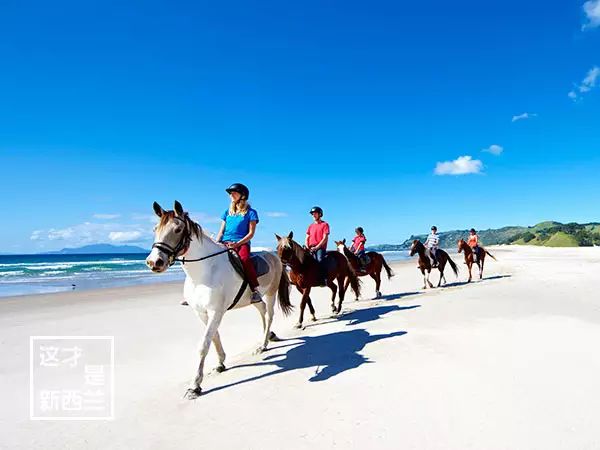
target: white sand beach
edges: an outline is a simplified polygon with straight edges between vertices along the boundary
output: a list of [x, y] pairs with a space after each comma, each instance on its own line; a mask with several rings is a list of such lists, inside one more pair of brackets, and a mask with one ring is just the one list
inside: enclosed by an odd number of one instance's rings
[[[448, 275], [449, 287], [424, 291], [415, 261], [394, 264], [395, 278], [381, 283], [385, 299], [367, 300], [374, 295], [374, 281], [363, 278], [363, 300], [346, 299], [342, 316], [331, 318], [329, 310], [329, 289], [314, 289], [313, 298], [319, 320], [302, 330], [292, 329], [298, 314], [299, 293], [293, 292], [294, 313], [286, 318], [277, 310], [273, 330], [284, 340], [272, 344], [268, 352], [255, 356], [251, 354], [261, 339], [260, 315], [251, 307], [227, 313], [220, 330], [227, 355], [227, 372], [205, 377], [203, 396], [193, 402], [182, 398], [198, 364], [196, 349], [204, 327], [189, 308], [180, 306], [182, 282], [92, 291], [7, 298], [0, 301], [1, 365], [0, 448], [23, 449], [216, 449], [323, 449], [328, 448], [479, 449], [600, 449], [600, 352], [600, 298], [596, 284], [600, 277], [600, 248], [555, 249], [528, 247], [490, 247], [498, 262], [488, 261], [484, 280], [466, 285], [467, 269], [456, 256], [461, 272], [458, 282]], [[31, 421], [29, 414], [29, 338], [34, 335], [114, 335], [116, 362], [115, 418], [111, 421]], [[213, 367], [216, 360], [212, 349], [207, 367]]]

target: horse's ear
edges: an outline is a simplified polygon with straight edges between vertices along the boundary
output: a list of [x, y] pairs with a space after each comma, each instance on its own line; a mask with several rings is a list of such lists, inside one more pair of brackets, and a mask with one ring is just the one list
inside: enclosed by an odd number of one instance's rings
[[288, 234], [288, 239], [293, 239], [293, 231], [290, 231], [289, 236]]
[[346, 243], [346, 239], [344, 238], [342, 242], [345, 246]]
[[282, 238], [277, 234], [275, 232], [275, 236], [278, 242], [281, 241]]
[[155, 213], [158, 217], [161, 217], [165, 212], [161, 206], [155, 201], [153, 204], [153, 209]]
[[182, 206], [180, 202], [176, 200], [174, 202], [174, 210], [177, 216], [182, 216], [184, 215], [184, 211]]

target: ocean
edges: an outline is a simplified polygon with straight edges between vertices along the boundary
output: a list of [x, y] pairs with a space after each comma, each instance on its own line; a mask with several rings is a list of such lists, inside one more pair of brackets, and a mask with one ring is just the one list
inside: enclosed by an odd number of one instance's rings
[[[167, 272], [160, 274], [152, 273], [145, 264], [146, 254], [137, 253], [133, 254], [94, 254], [72, 255], [0, 255], [0, 297], [82, 290], [181, 280], [185, 279], [184, 274], [179, 263], [174, 264]], [[404, 260], [408, 258], [407, 252], [382, 252], [388, 261]]]

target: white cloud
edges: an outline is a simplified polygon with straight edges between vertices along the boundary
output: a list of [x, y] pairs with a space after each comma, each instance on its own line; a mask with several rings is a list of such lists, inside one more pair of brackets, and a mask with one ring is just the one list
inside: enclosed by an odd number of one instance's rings
[[117, 231], [109, 233], [109, 239], [114, 242], [130, 242], [139, 240], [142, 237], [142, 233], [139, 231]]
[[130, 241], [137, 240], [140, 242], [151, 241], [153, 237], [152, 224], [127, 224], [105, 223], [86, 222], [79, 224], [70, 226], [60, 229], [51, 228], [44, 230], [36, 230], [32, 232], [30, 239], [37, 242], [41, 247], [45, 242], [52, 241], [58, 245], [59, 241], [62, 247], [69, 247], [100, 243], [104, 243], [112, 241]]
[[476, 174], [481, 173], [484, 164], [479, 160], [475, 160], [470, 156], [461, 156], [454, 161], [440, 162], [437, 163], [434, 173], [437, 175], [457, 175]]
[[269, 217], [277, 218], [286, 217], [288, 216], [288, 214], [284, 212], [266, 212], [266, 215]]
[[98, 219], [104, 220], [108, 220], [115, 219], [120, 217], [120, 214], [109, 214], [95, 213], [97, 214], [93, 214], [93, 218]]
[[575, 86], [573, 90], [568, 93], [569, 98], [575, 101], [583, 94], [589, 92], [596, 86], [597, 82], [600, 77], [600, 67], [596, 66], [590, 69], [580, 84]]
[[43, 235], [43, 230], [37, 230], [33, 231], [31, 236], [30, 237], [31, 240], [42, 240], [43, 238], [42, 233]]
[[489, 147], [481, 151], [492, 154], [498, 156], [502, 154], [504, 150], [504, 148], [503, 147], [499, 145], [494, 144]]
[[600, 0], [591, 0], [584, 2], [583, 9], [587, 19], [587, 23], [583, 24], [582, 30], [594, 28], [600, 26]]
[[533, 113], [529, 113], [525, 112], [525, 113], [518, 115], [513, 116], [512, 118], [512, 122], [516, 122], [516, 121], [529, 119], [537, 116], [537, 114]]
[[70, 238], [74, 236], [75, 231], [73, 228], [69, 227], [70, 228], [61, 229], [55, 230], [57, 229], [52, 229], [48, 230], [47, 237], [50, 240], [65, 240]]

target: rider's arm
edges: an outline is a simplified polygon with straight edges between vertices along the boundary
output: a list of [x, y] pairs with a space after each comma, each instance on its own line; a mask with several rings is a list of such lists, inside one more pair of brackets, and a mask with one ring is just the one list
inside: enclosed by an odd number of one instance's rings
[[255, 233], [257, 221], [250, 221], [249, 224], [249, 231], [247, 235], [239, 241], [236, 243], [236, 247], [242, 246], [243, 245], [250, 241], [253, 237]]
[[322, 239], [316, 247], [315, 245], [315, 249], [319, 249], [321, 248], [325, 249], [328, 238], [329, 233], [325, 233]]
[[359, 241], [359, 242], [355, 249], [354, 253], [357, 253], [363, 250], [364, 248], [364, 243], [363, 241]]
[[216, 240], [217, 242], [221, 242], [224, 233], [226, 222], [224, 221], [222, 221], [220, 229], [218, 233], [217, 232]]

